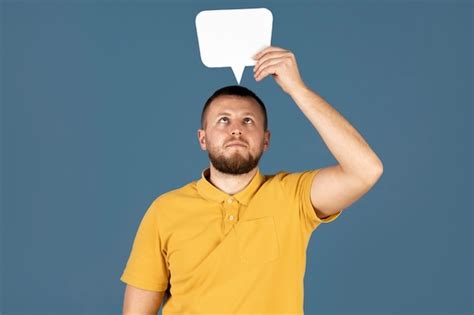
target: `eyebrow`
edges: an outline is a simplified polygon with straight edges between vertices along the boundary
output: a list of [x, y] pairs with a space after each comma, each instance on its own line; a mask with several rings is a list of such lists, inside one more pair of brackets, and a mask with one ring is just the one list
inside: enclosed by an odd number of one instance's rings
[[[243, 112], [243, 115], [248, 116], [256, 117], [253, 113], [249, 112], [245, 112], [244, 114]], [[219, 112], [221, 113], [217, 114], [217, 116], [226, 115], [232, 116], [231, 115], [231, 114], [227, 112]]]

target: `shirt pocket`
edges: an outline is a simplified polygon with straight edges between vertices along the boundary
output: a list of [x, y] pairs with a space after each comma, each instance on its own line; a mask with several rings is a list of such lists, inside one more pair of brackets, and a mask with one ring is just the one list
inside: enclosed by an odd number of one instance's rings
[[280, 256], [280, 250], [278, 240], [277, 232], [273, 216], [267, 216], [248, 220], [240, 221], [234, 226], [237, 240], [240, 258], [244, 263], [251, 264], [260, 264], [272, 261], [276, 259]]

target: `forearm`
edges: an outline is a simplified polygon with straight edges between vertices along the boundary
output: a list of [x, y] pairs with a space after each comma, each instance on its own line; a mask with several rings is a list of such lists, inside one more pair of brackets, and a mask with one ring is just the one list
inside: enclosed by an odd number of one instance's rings
[[293, 91], [289, 94], [301, 110], [319, 133], [327, 147], [339, 163], [342, 169], [346, 172], [354, 175], [364, 180], [370, 181], [377, 178], [383, 170], [383, 165], [381, 161], [363, 138], [351, 124], [318, 94], [310, 90], [308, 87], [304, 86]]

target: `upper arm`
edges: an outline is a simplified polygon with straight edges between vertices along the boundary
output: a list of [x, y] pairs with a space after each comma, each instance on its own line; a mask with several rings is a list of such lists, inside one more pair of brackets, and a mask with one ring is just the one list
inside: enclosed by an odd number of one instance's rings
[[318, 217], [322, 218], [338, 212], [346, 208], [359, 199], [370, 190], [377, 180], [379, 178], [369, 181], [365, 181], [358, 177], [344, 172], [340, 165], [338, 164], [320, 169], [313, 179], [311, 187], [311, 202]]
[[137, 288], [127, 284], [125, 291], [124, 297], [123, 310], [122, 315], [156, 315], [159, 309], [162, 302], [165, 291], [157, 292], [159, 291], [150, 291]]

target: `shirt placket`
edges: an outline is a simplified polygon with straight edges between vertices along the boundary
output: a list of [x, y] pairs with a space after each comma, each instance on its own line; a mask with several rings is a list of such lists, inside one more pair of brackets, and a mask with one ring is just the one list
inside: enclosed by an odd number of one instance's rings
[[224, 234], [226, 235], [238, 221], [239, 213], [239, 203], [236, 199], [232, 197], [229, 197], [223, 201], [223, 222]]

